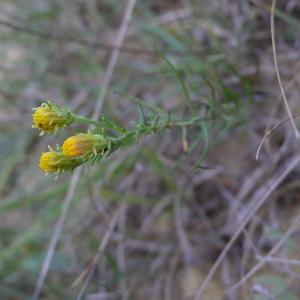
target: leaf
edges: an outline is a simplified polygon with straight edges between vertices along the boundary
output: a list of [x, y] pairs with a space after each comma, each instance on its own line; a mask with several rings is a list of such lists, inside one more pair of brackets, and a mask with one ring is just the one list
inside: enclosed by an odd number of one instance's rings
[[183, 79], [182, 78], [179, 72], [172, 62], [157, 48], [155, 48], [158, 52], [162, 58], [167, 64], [173, 72], [175, 75], [177, 79], [180, 84], [182, 89], [189, 108], [192, 114], [193, 113], [194, 115], [195, 111], [190, 95], [190, 94]]

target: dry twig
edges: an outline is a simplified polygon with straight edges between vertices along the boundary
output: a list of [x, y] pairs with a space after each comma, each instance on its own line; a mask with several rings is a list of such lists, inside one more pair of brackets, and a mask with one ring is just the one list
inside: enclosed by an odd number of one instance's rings
[[[71, 204], [82, 169], [83, 168], [78, 168], [74, 173], [72, 177], [68, 192], [63, 202], [63, 208], [58, 221], [55, 227], [55, 230], [50, 242], [45, 259], [44, 259], [42, 267], [36, 286], [33, 296], [33, 299], [39, 299], [40, 294], [44, 285], [45, 280], [48, 273], [51, 262], [59, 239]], [[97, 100], [93, 116], [92, 116], [95, 121], [99, 117], [108, 89], [120, 52], [120, 47], [123, 43], [134, 6], [136, 1], [134, 0], [129, 0], [120, 29], [117, 36], [116, 41], [116, 47], [112, 53], [104, 78], [102, 87], [101, 92]]]
[[274, 19], [276, 4], [276, 0], [272, 0], [271, 15], [271, 30], [272, 46], [274, 59], [274, 63], [276, 74], [280, 88], [283, 98], [285, 106], [295, 134], [296, 138], [299, 139], [300, 135], [293, 118], [287, 99], [281, 78], [278, 65], [276, 49], [275, 29], [275, 23]]

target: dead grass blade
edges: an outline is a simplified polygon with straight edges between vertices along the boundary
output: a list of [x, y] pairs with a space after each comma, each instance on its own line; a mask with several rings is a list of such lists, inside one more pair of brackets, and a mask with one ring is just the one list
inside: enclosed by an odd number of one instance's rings
[[275, 23], [274, 19], [276, 4], [276, 0], [272, 0], [271, 15], [271, 31], [272, 47], [273, 51], [274, 61], [275, 70], [278, 81], [282, 95], [287, 112], [293, 128], [295, 136], [298, 140], [300, 137], [300, 135], [293, 118], [287, 99], [286, 95], [281, 78], [277, 59], [277, 52], [275, 34]]

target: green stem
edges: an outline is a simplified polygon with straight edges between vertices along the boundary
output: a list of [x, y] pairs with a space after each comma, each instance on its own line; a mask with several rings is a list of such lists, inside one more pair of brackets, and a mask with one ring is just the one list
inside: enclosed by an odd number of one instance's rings
[[[147, 135], [153, 133], [154, 133], [163, 129], [174, 127], [183, 127], [192, 126], [196, 123], [205, 120], [201, 117], [194, 117], [189, 120], [182, 120], [172, 121], [168, 123], [159, 124], [156, 126], [152, 125], [141, 128], [139, 132], [140, 135]], [[130, 130], [132, 131], [128, 131], [124, 134], [116, 138], [113, 138], [112, 142], [115, 143], [120, 143], [127, 139], [135, 136], [136, 134], [136, 130]]]
[[87, 118], [84, 117], [73, 113], [71, 113], [73, 119], [77, 122], [82, 124], [91, 125], [91, 124], [97, 126], [102, 126], [102, 128], [105, 124], [103, 122], [99, 121], [97, 121]]
[[73, 119], [77, 122], [83, 124], [90, 125], [94, 125], [98, 127], [106, 128], [114, 130], [119, 132], [124, 133], [124, 129], [120, 127], [120, 128], [116, 126], [113, 127], [108, 125], [107, 122], [102, 121], [98, 121], [84, 117], [80, 115], [74, 114], [76, 113], [71, 113]]
[[174, 120], [162, 125], [161, 128], [181, 127], [186, 127], [195, 125], [195, 123], [203, 121], [208, 121], [201, 117], [194, 117], [188, 120]]

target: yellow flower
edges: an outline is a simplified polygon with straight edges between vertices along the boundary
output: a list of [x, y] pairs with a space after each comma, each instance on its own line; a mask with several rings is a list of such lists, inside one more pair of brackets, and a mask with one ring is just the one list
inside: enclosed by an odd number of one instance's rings
[[73, 122], [73, 118], [70, 113], [66, 110], [60, 108], [50, 102], [44, 103], [39, 107], [34, 109], [33, 118], [33, 127], [38, 129], [42, 131], [42, 135], [45, 132], [51, 133], [55, 133], [59, 128], [67, 127]]
[[39, 165], [40, 169], [47, 173], [59, 173], [65, 171], [74, 169], [76, 167], [84, 162], [84, 161], [77, 158], [74, 158], [66, 157], [63, 153], [55, 151], [48, 151], [50, 152], [45, 152], [41, 154]]
[[73, 157], [77, 156], [86, 155], [93, 153], [97, 154], [107, 148], [107, 140], [104, 136], [96, 134], [92, 134], [88, 133], [89, 134], [80, 134], [73, 136], [70, 137], [65, 140], [62, 146], [62, 151], [65, 156]]

